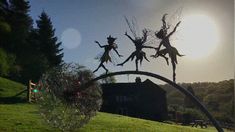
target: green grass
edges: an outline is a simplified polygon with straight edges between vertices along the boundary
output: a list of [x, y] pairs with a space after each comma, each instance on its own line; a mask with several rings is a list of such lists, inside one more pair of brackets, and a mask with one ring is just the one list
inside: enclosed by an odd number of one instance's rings
[[115, 131], [136, 132], [213, 132], [217, 131], [215, 129], [210, 127], [209, 129], [193, 128], [190, 126], [171, 125], [169, 124], [152, 121], [134, 118], [123, 116], [111, 114], [103, 113], [98, 113], [98, 114], [95, 118], [90, 121], [90, 123], [82, 128], [81, 131], [87, 132], [88, 131], [96, 131], [100, 132], [107, 131]]
[[9, 97], [13, 96], [18, 93], [25, 89], [26, 89], [26, 85], [25, 87], [24, 85], [10, 80], [0, 77], [0, 97]]
[[26, 89], [27, 87], [22, 84], [16, 82], [0, 77], [0, 103], [16, 103], [25, 102], [26, 98], [26, 94], [28, 93], [25, 92], [15, 97], [14, 96], [19, 93]]
[[36, 132], [43, 131], [52, 131], [53, 129], [44, 122], [39, 114], [35, 105], [29, 104], [1, 104], [0, 107], [0, 131], [3, 132], [10, 132], [17, 131], [21, 132], [32, 131]]
[[[211, 127], [207, 129], [195, 128], [188, 126], [173, 125], [162, 123], [151, 121], [140, 119], [117, 115], [104, 113], [99, 112], [90, 122], [78, 131], [85, 132], [92, 132], [90, 131], [102, 132], [106, 131], [108, 132], [112, 131], [117, 132], [123, 131], [126, 132], [150, 132], [154, 131], [161, 132], [216, 132], [216, 130]], [[58, 129], [50, 127], [42, 118], [39, 114], [36, 105], [32, 104], [19, 104], [0, 104], [0, 131], [9, 132], [17, 131], [22, 132], [26, 132], [31, 131], [36, 132], [59, 131]]]
[[[35, 104], [8, 102], [8, 104], [4, 104], [3, 99], [11, 97], [18, 93], [26, 88], [25, 86], [19, 83], [14, 82], [0, 77], [0, 132], [31, 132], [29, 131], [36, 132], [50, 132], [59, 131], [59, 130], [48, 125], [42, 118], [39, 113], [36, 105]], [[104, 113], [99, 112], [89, 123], [82, 128], [75, 131], [88, 132], [119, 132], [151, 132], [155, 131], [160, 132], [216, 132], [216, 130], [211, 127], [207, 129], [195, 128], [188, 126], [172, 125], [164, 123], [157, 122], [140, 119], [117, 115]], [[21, 95], [20, 98], [25, 97], [25, 95]], [[16, 99], [18, 98], [13, 98]]]

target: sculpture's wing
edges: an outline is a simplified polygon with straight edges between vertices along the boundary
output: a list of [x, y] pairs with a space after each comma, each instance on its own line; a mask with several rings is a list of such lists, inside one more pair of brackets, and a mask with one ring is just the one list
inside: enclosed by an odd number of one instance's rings
[[155, 32], [150, 29], [146, 29], [148, 30], [148, 34], [147, 41], [143, 44], [146, 46], [158, 47], [161, 41], [162, 40], [158, 39], [155, 35]]
[[131, 21], [129, 20], [128, 19], [125, 15], [124, 17], [129, 29], [134, 37], [135, 38], [139, 36], [138, 31], [139, 31], [139, 27], [137, 21], [135, 17], [133, 17]]

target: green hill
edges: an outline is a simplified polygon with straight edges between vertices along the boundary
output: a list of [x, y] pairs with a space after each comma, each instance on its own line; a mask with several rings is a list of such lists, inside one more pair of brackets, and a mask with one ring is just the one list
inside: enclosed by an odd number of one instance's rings
[[26, 92], [23, 92], [27, 87], [24, 85], [20, 83], [15, 82], [4, 78], [0, 77], [0, 103], [11, 103], [24, 102], [26, 99]]

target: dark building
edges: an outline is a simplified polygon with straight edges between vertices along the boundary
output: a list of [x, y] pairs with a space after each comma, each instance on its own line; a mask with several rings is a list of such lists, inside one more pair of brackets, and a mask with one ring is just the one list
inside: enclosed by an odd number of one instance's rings
[[167, 110], [166, 91], [165, 91], [157, 85], [148, 79], [143, 82], [141, 82], [140, 78], [136, 78], [136, 82], [134, 83], [120, 83], [102, 84], [103, 96], [103, 103], [101, 109], [102, 112], [106, 112], [111, 113], [125, 115], [140, 118], [152, 120], [161, 121], [165, 120], [167, 117]]

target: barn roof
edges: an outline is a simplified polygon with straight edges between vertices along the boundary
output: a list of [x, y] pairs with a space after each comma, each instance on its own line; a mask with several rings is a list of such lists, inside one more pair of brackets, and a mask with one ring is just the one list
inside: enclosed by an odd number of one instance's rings
[[127, 89], [141, 89], [143, 88], [147, 90], [152, 90], [150, 89], [160, 91], [165, 93], [167, 92], [158, 85], [152, 82], [151, 80], [147, 79], [145, 81], [141, 82], [137, 83], [139, 82], [123, 83], [113, 83], [103, 84], [101, 85], [103, 90], [110, 89], [108, 90], [115, 89], [120, 89], [120, 90], [124, 88]]

